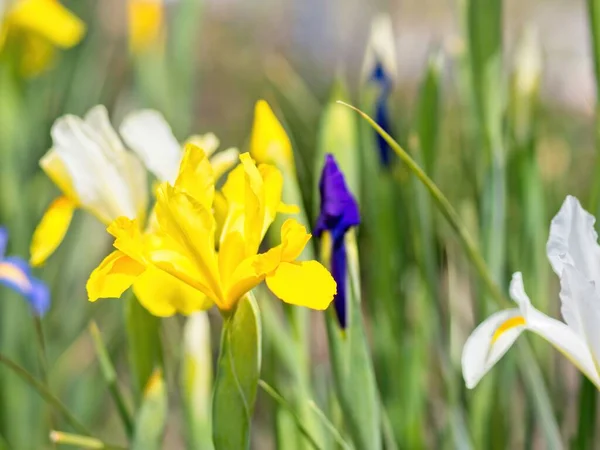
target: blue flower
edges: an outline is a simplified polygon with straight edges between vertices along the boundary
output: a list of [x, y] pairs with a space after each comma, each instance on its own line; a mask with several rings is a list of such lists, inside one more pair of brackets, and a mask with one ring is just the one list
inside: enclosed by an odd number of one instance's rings
[[335, 158], [327, 153], [319, 184], [321, 203], [320, 213], [314, 231], [317, 236], [321, 236], [325, 231], [330, 234], [332, 243], [331, 260], [331, 272], [337, 284], [337, 293], [334, 299], [334, 305], [341, 328], [346, 328], [348, 319], [347, 312], [346, 282], [347, 278], [347, 256], [345, 240], [345, 234], [352, 227], [360, 224], [360, 215], [357, 203], [348, 188], [343, 175], [336, 163]]
[[42, 317], [47, 311], [50, 305], [50, 293], [48, 287], [40, 280], [32, 276], [30, 267], [23, 259], [16, 257], [5, 257], [5, 253], [8, 240], [8, 234], [6, 228], [0, 227], [0, 284], [7, 286], [25, 297], [35, 314]]
[[[382, 61], [376, 59], [370, 79], [381, 89], [375, 103], [375, 120], [382, 129], [392, 136], [391, 127], [391, 121], [388, 106], [388, 102], [393, 86], [392, 77], [387, 73]], [[390, 164], [392, 156], [392, 151], [388, 144], [382, 136], [375, 132], [376, 136], [381, 165], [387, 168]]]

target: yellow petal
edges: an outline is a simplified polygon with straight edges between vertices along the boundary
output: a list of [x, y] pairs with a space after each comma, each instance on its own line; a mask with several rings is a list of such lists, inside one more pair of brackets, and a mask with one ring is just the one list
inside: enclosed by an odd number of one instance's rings
[[63, 196], [54, 200], [45, 213], [35, 231], [33, 235], [30, 250], [31, 255], [30, 260], [31, 265], [38, 266], [44, 263], [49, 256], [53, 253], [63, 240], [72, 218], [76, 206], [68, 197]]
[[227, 217], [228, 209], [228, 204], [226, 199], [222, 192], [216, 192], [215, 197], [213, 203], [213, 210], [216, 223], [215, 237], [216, 241], [222, 234]]
[[274, 163], [278, 165], [285, 165], [290, 168], [294, 168], [294, 163], [291, 144], [289, 139], [283, 127], [266, 101], [260, 99], [256, 104], [255, 109], [255, 113], [250, 146], [250, 151], [253, 157], [258, 161], [262, 163]]
[[21, 28], [35, 32], [47, 39], [57, 46], [65, 48], [71, 47], [78, 43], [82, 38], [85, 31], [85, 24], [67, 9], [59, 2], [55, 0], [19, 0], [9, 12], [6, 19], [8, 23]]
[[219, 268], [222, 285], [227, 286], [232, 278], [236, 269], [244, 259], [244, 241], [242, 235], [238, 232], [233, 232], [226, 235], [225, 239], [221, 243], [218, 255]]
[[121, 216], [113, 221], [107, 228], [108, 233], [115, 237], [114, 247], [141, 264], [145, 264], [144, 245], [141, 230], [137, 220], [133, 220], [123, 216]]
[[93, 302], [100, 298], [118, 298], [132, 285], [136, 278], [144, 272], [146, 267], [118, 250], [108, 255], [92, 273], [89, 278], [86, 287], [89, 300]]
[[295, 305], [302, 306], [318, 310], [323, 310], [327, 308], [333, 299], [336, 292], [336, 284], [333, 278], [326, 268], [316, 261], [307, 261], [298, 263], [281, 263], [273, 274], [266, 277], [266, 282], [271, 291], [284, 302]]
[[263, 236], [263, 226], [265, 219], [265, 195], [264, 191], [263, 180], [258, 169], [248, 153], [245, 153], [239, 156], [245, 171], [244, 186], [244, 229], [245, 255], [250, 256], [256, 254]]
[[202, 149], [192, 144], [187, 144], [185, 147], [177, 178], [175, 183], [175, 187], [191, 196], [207, 210], [210, 211], [213, 202], [214, 194], [214, 183], [215, 179], [212, 167], [206, 155]]
[[128, 0], [129, 26], [129, 41], [131, 50], [136, 53], [146, 50], [160, 43], [162, 37], [164, 17], [162, 1], [156, 0]]
[[197, 282], [209, 288], [211, 292], [204, 292], [210, 297], [216, 300], [221, 297], [221, 290], [214, 236], [215, 226], [215, 220], [211, 212], [189, 195], [165, 183], [157, 190], [156, 216], [162, 232], [175, 242], [178, 246], [174, 253], [184, 251], [183, 257], [193, 260], [193, 264], [197, 269], [197, 275], [201, 277]]
[[286, 204], [282, 202], [281, 202], [277, 208], [277, 213], [292, 215], [293, 214], [299, 214], [300, 212], [300, 208], [296, 205], [290, 204]]
[[264, 211], [265, 211], [261, 233], [261, 239], [264, 237], [269, 227], [273, 222], [281, 205], [281, 200], [283, 185], [283, 177], [280, 171], [274, 166], [267, 164], [261, 164], [258, 168], [263, 181], [264, 200], [265, 204]]
[[284, 222], [281, 229], [282, 253], [281, 260], [287, 262], [292, 262], [299, 257], [312, 235], [306, 232], [306, 228], [294, 219], [289, 219]]
[[134, 292], [140, 302], [151, 314], [161, 317], [167, 317], [177, 313], [188, 315], [196, 311], [209, 309], [213, 303], [202, 293], [186, 284], [169, 274], [163, 271], [150, 266], [143, 274], [136, 279], [133, 286]]
[[256, 256], [247, 258], [238, 265], [230, 279], [230, 283], [228, 285], [224, 302], [218, 305], [220, 310], [227, 310], [232, 308], [242, 296], [248, 292], [263, 281], [266, 275], [257, 272], [256, 263], [258, 256]]
[[51, 149], [40, 159], [40, 166], [57, 187], [61, 190], [63, 194], [71, 199], [74, 203], [79, 204], [79, 199], [74, 187], [72, 179], [65, 165], [57, 152], [53, 149]]

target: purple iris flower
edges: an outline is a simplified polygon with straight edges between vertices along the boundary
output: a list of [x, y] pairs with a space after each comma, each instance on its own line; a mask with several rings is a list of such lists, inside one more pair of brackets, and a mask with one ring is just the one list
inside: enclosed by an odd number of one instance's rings
[[0, 284], [7, 286], [24, 297], [30, 305], [35, 315], [42, 316], [46, 313], [50, 305], [50, 293], [48, 288], [45, 283], [31, 275], [31, 270], [27, 262], [20, 258], [16, 257], [5, 257], [5, 253], [8, 240], [8, 234], [6, 228], [0, 227]]
[[[392, 78], [386, 72], [382, 62], [377, 58], [371, 76], [371, 80], [380, 87], [379, 95], [376, 100], [375, 107], [375, 120], [380, 127], [389, 134], [392, 135], [391, 130], [391, 121], [388, 106], [388, 101], [393, 87]], [[382, 166], [389, 167], [392, 157], [392, 151], [389, 145], [381, 135], [375, 131], [380, 159]]]
[[347, 296], [346, 291], [347, 269], [347, 254], [344, 236], [350, 227], [360, 225], [360, 215], [358, 206], [346, 184], [343, 174], [338, 167], [333, 155], [327, 153], [319, 184], [321, 203], [320, 214], [318, 218], [314, 232], [318, 237], [325, 231], [330, 233], [332, 240], [331, 265], [331, 273], [337, 284], [337, 293], [334, 299], [334, 305], [341, 328], [346, 328], [348, 319], [347, 314]]

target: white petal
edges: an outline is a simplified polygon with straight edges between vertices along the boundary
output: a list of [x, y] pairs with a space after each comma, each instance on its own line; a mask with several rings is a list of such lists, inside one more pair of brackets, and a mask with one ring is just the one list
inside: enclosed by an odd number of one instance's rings
[[518, 302], [522, 314], [525, 319], [527, 329], [541, 336], [550, 343], [573, 363], [581, 371], [597, 385], [600, 385], [600, 380], [594, 366], [593, 359], [584, 339], [578, 333], [574, 328], [560, 321], [547, 316], [532, 306], [523, 286], [522, 278], [520, 273], [515, 273], [511, 281], [510, 290], [511, 297]]
[[381, 62], [387, 75], [393, 79], [397, 78], [397, 70], [396, 57], [395, 40], [391, 17], [387, 14], [381, 14], [373, 18], [371, 24], [371, 28], [368, 46], [363, 67], [363, 78], [370, 77], [377, 61]]
[[573, 310], [575, 319], [577, 319], [578, 330], [578, 334], [588, 347], [592, 360], [592, 365], [598, 374], [600, 358], [600, 295], [595, 284], [589, 281], [575, 268], [567, 265], [564, 269], [561, 279], [561, 290], [560, 294], [563, 304], [567, 303], [574, 306]]
[[549, 238], [547, 244], [547, 255], [556, 274], [561, 277], [565, 264], [572, 265], [589, 280], [600, 284], [600, 247], [597, 242], [598, 238], [594, 228], [595, 218], [583, 209], [576, 197], [568, 196], [565, 200], [560, 210], [551, 222]]
[[201, 148], [208, 157], [215, 153], [221, 143], [214, 133], [207, 133], [202, 135], [194, 135], [189, 137], [186, 142], [191, 143]]
[[108, 112], [104, 105], [98, 105], [89, 110], [84, 119], [86, 124], [98, 135], [94, 139], [99, 142], [108, 159], [113, 162], [119, 172], [125, 180], [130, 190], [130, 195], [138, 215], [145, 214], [147, 206], [148, 198], [147, 173], [145, 168], [137, 157], [132, 153], [127, 151], [118, 135], [110, 123]]
[[84, 118], [85, 123], [96, 133], [97, 133], [96, 140], [103, 142], [102, 149], [111, 152], [106, 156], [111, 156], [125, 152], [124, 146], [110, 122], [107, 110], [104, 105], [97, 105], [88, 111]]
[[[469, 389], [474, 388], [481, 379], [509, 349], [524, 329], [525, 325], [519, 325], [519, 318], [522, 317], [520, 309], [511, 309], [494, 313], [479, 325], [468, 338], [464, 346], [461, 360], [463, 375], [466, 385]], [[505, 327], [505, 331], [497, 335], [495, 334], [501, 327]]]
[[107, 223], [122, 215], [132, 218], [136, 218], [137, 210], [126, 179], [119, 169], [120, 162], [115, 158], [108, 157], [111, 151], [103, 147], [104, 142], [97, 139], [98, 134], [93, 130], [81, 119], [75, 116], [68, 115], [57, 119], [52, 128], [51, 133], [55, 150], [62, 160], [71, 177], [74, 187], [83, 206], [98, 216], [100, 220]]
[[138, 155], [145, 165], [159, 180], [173, 182], [177, 175], [180, 162], [182, 155], [181, 146], [173, 134], [170, 126], [159, 112], [152, 110], [142, 110], [130, 114], [124, 120], [120, 128], [120, 133], [128, 147]]
[[218, 180], [222, 176], [230, 169], [238, 163], [239, 159], [239, 151], [235, 148], [229, 148], [218, 153], [212, 156], [210, 160], [211, 165], [213, 169], [215, 180]]

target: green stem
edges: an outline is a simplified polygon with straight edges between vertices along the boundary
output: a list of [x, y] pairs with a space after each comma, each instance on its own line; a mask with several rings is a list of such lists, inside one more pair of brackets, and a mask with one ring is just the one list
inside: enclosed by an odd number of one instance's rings
[[302, 423], [299, 416], [295, 412], [293, 407], [272, 387], [268, 383], [261, 379], [258, 383], [261, 388], [283, 409], [287, 411], [293, 419], [298, 430], [306, 439], [313, 448], [317, 450], [321, 450], [321, 448], [314, 438]]
[[56, 431], [50, 431], [50, 440], [54, 443], [64, 445], [70, 445], [85, 449], [104, 450], [126, 450], [126, 448], [124, 447], [106, 443], [98, 439], [74, 434]]
[[[38, 357], [39, 363], [40, 377], [43, 383], [48, 389], [50, 388], [48, 380], [48, 367], [46, 355], [46, 348], [44, 335], [42, 325], [41, 318], [34, 314], [32, 315], [36, 334], [36, 339], [38, 350]], [[51, 430], [55, 427], [52, 411], [51, 410], [48, 419]]]
[[101, 370], [104, 378], [109, 388], [112, 397], [117, 407], [118, 412], [128, 437], [132, 438], [134, 429], [132, 417], [128, 409], [123, 395], [118, 385], [116, 372], [110, 359], [109, 354], [96, 323], [93, 320], [89, 325], [90, 334], [94, 342]]
[[79, 433], [87, 435], [91, 435], [90, 431], [77, 419], [75, 418], [67, 408], [57, 397], [53, 395], [45, 385], [39, 381], [22, 367], [4, 355], [0, 353], [0, 363], [4, 365], [11, 370], [24, 381], [37, 391], [40, 396], [58, 412], [62, 415], [66, 422], [70, 425]]
[[311, 400], [307, 403], [312, 410], [319, 418], [325, 426], [330, 432], [340, 447], [345, 450], [350, 450], [353, 448], [344, 440], [339, 432], [331, 422], [325, 415], [318, 407], [314, 401]]

